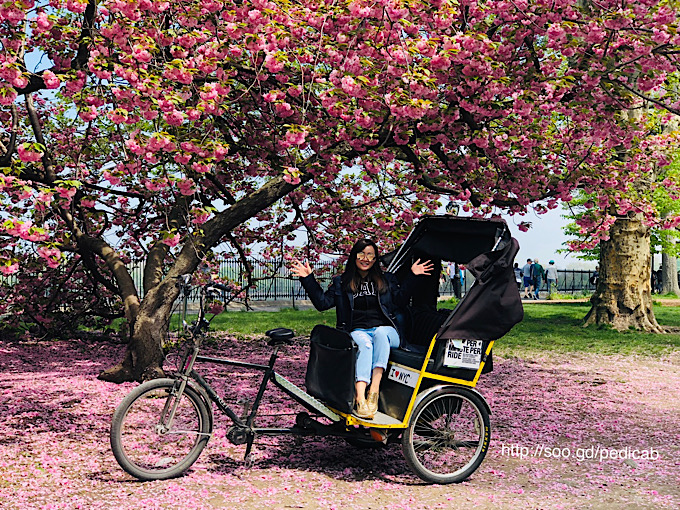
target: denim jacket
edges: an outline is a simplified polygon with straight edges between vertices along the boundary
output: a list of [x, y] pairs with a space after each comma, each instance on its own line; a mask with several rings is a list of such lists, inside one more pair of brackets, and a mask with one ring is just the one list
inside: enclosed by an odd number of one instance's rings
[[[349, 332], [353, 330], [353, 322], [354, 298], [351, 292], [342, 290], [342, 275], [334, 277], [328, 290], [324, 292], [312, 273], [311, 274], [300, 279], [302, 285], [316, 309], [322, 312], [336, 306], [337, 323], [336, 328]], [[399, 333], [403, 341], [403, 330], [400, 319], [401, 311], [407, 306], [413, 290], [415, 277], [412, 275], [406, 278], [403, 283], [399, 282], [395, 275], [391, 273], [384, 273], [383, 276], [388, 288], [384, 293], [379, 294], [378, 299], [382, 312]]]

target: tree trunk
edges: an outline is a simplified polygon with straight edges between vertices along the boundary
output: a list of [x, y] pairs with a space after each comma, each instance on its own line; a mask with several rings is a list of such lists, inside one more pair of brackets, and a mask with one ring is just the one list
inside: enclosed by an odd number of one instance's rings
[[592, 307], [585, 319], [585, 325], [608, 325], [621, 332], [631, 328], [659, 333], [664, 332], [657, 322], [653, 312], [651, 293], [651, 273], [650, 230], [642, 224], [641, 215], [617, 218], [610, 231], [610, 239], [600, 243], [600, 266], [599, 277], [595, 293], [591, 299]]
[[176, 279], [166, 278], [161, 284], [152, 289], [144, 298], [135, 321], [132, 335], [123, 361], [117, 365], [106, 370], [97, 377], [102, 380], [118, 383], [129, 381], [142, 381], [164, 376], [162, 368], [164, 358], [163, 347], [166, 343], [169, 322], [172, 310], [173, 304], [179, 293]]
[[674, 294], [680, 297], [680, 287], [678, 283], [677, 268], [677, 259], [673, 256], [662, 252], [662, 283], [661, 294]]
[[[304, 173], [297, 184], [288, 184], [282, 176], [274, 177], [256, 191], [248, 195], [217, 215], [203, 226], [203, 235], [189, 237], [176, 257], [174, 263], [162, 280], [150, 289], [146, 289], [146, 293], [139, 307], [127, 351], [122, 362], [102, 372], [97, 378], [103, 380], [118, 383], [129, 381], [140, 381], [162, 376], [163, 372], [162, 367], [164, 356], [162, 348], [167, 337], [168, 326], [173, 304], [179, 293], [177, 278], [185, 274], [192, 274], [208, 251], [218, 244], [232, 230], [312, 178], [312, 174]], [[150, 277], [145, 279], [145, 285], [156, 283], [153, 275], [155, 268], [148, 271]], [[163, 261], [157, 256], [155, 264], [161, 265]]]

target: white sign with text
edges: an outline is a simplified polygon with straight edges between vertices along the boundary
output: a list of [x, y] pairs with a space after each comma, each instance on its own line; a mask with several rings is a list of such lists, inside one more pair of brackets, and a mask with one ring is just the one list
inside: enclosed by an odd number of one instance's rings
[[483, 340], [459, 340], [449, 339], [447, 343], [446, 348], [443, 365], [450, 368], [457, 368], [478, 369], [481, 362], [483, 344]]
[[390, 365], [391, 367], [388, 375], [388, 379], [393, 380], [399, 383], [410, 387], [415, 388], [419, 376], [419, 372], [412, 371], [401, 366]]

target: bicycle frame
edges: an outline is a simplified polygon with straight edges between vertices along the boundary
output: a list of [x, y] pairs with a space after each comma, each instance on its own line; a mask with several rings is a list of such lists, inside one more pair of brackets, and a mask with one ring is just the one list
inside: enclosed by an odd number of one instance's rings
[[[163, 428], [167, 429], [171, 428], [173, 418], [181, 396], [187, 384], [194, 384], [202, 388], [209, 400], [215, 403], [220, 411], [231, 419], [233, 424], [227, 434], [228, 439], [235, 444], [247, 443], [246, 458], [248, 458], [255, 436], [260, 435], [281, 435], [285, 434], [300, 435], [320, 434], [325, 435], [352, 436], [351, 432], [347, 431], [342, 417], [332, 410], [278, 373], [274, 369], [280, 346], [275, 345], [267, 365], [199, 355], [199, 351], [202, 335], [194, 333], [192, 350], [184, 356], [182, 369], [177, 378], [179, 385], [175, 394], [173, 407]], [[201, 362], [257, 370], [263, 373], [255, 399], [251, 407], [245, 406], [243, 416], [239, 416], [217, 393], [213, 387], [194, 369], [194, 365]], [[296, 422], [296, 426], [285, 428], [253, 427], [254, 423], [267, 386], [270, 381], [287, 395], [307, 409], [330, 419], [333, 423], [329, 425], [324, 425], [314, 420], [307, 421], [308, 427], [302, 426]]]
[[239, 427], [244, 427], [256, 434], [266, 434], [270, 435], [290, 433], [295, 434], [300, 434], [300, 429], [295, 427], [291, 428], [258, 428], [252, 426], [255, 420], [267, 386], [270, 381], [287, 395], [310, 411], [317, 412], [334, 421], [342, 420], [340, 416], [274, 370], [274, 365], [278, 357], [279, 346], [275, 346], [267, 365], [245, 362], [236, 360], [196, 355], [195, 361], [257, 370], [263, 372], [257, 394], [248, 413], [247, 407], [243, 417], [239, 417], [222, 399], [204, 378], [192, 369], [189, 376], [204, 389], [211, 401]]

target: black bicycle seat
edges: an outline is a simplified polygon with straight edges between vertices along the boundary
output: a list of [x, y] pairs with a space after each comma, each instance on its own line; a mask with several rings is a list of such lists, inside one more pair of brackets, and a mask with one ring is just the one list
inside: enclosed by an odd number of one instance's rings
[[275, 329], [268, 330], [265, 334], [271, 338], [268, 344], [273, 346], [278, 345], [287, 344], [291, 344], [293, 339], [295, 335], [292, 329], [284, 328], [273, 328]]

